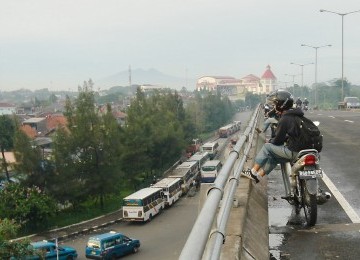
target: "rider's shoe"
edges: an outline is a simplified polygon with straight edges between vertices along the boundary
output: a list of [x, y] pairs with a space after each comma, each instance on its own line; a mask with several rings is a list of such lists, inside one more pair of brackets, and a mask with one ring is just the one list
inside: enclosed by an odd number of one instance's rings
[[262, 130], [257, 127], [254, 129], [256, 130], [258, 134], [262, 133]]
[[257, 184], [259, 181], [259, 180], [256, 175], [255, 175], [250, 171], [252, 170], [248, 168], [248, 169], [242, 171], [241, 174], [243, 176], [255, 181]]

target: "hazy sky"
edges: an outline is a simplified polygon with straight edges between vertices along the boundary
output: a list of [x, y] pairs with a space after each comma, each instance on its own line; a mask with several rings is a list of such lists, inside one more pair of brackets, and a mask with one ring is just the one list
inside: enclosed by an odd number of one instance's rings
[[[91, 79], [95, 81], [128, 69], [130, 64], [133, 69], [140, 68], [145, 69], [154, 68], [166, 74], [184, 78], [184, 85], [187, 78], [198, 78], [205, 75], [243, 77], [249, 74], [261, 76], [269, 63], [278, 80], [284, 82], [292, 82], [292, 77], [284, 74], [301, 74], [301, 67], [289, 63], [307, 64], [315, 61], [315, 48], [301, 47], [301, 43], [316, 46], [331, 44], [332, 47], [318, 48], [318, 82], [341, 78], [341, 16], [330, 13], [319, 13], [320, 9], [343, 13], [360, 10], [360, 0], [271, 0], [96, 0], [0, 0], [0, 91], [24, 88], [33, 89], [48, 88], [52, 90], [74, 90], [85, 80]], [[344, 74], [352, 84], [360, 84], [360, 12], [344, 16]], [[315, 82], [315, 65], [305, 65], [304, 70], [304, 84], [309, 85]], [[294, 77], [296, 83], [301, 84], [301, 75]], [[194, 85], [187, 88], [194, 89]]]

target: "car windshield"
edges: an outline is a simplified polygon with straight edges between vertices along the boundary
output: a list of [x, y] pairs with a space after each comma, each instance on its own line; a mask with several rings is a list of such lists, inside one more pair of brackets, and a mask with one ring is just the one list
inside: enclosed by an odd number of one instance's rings
[[87, 242], [87, 247], [98, 248], [100, 248], [100, 241], [96, 240], [89, 239], [88, 244]]

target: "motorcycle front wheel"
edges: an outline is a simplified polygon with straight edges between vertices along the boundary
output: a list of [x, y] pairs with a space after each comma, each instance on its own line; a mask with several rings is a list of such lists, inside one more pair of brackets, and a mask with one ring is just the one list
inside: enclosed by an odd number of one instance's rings
[[306, 182], [305, 180], [301, 180], [301, 186], [303, 199], [302, 202], [304, 210], [305, 215], [306, 223], [309, 226], [313, 226], [316, 224], [317, 220], [317, 200], [316, 195], [310, 194], [306, 186]]

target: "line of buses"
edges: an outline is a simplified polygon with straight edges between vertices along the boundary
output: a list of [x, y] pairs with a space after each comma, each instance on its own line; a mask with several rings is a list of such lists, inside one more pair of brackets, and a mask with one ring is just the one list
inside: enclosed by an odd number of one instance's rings
[[185, 194], [199, 181], [204, 182], [213, 183], [223, 164], [218, 160], [210, 160], [210, 154], [205, 151], [196, 153], [187, 160], [179, 165], [164, 178], [151, 186], [140, 190], [128, 196], [123, 199], [123, 219], [126, 221], [142, 221], [140, 222], [150, 221], [154, 216], [158, 214], [166, 207], [170, 207]]
[[[215, 160], [219, 149], [219, 145], [217, 141], [212, 142], [208, 142], [202, 145], [201, 152], [198, 152], [193, 155], [186, 161], [180, 164], [164, 178], [151, 186], [140, 190], [128, 196], [123, 199], [123, 219], [126, 221], [142, 221], [140, 222], [150, 221], [154, 216], [158, 214], [166, 207], [172, 206], [180, 197], [188, 192], [194, 184], [199, 182], [206, 183], [213, 183], [221, 169], [222, 165], [221, 160]], [[228, 137], [240, 129], [241, 121], [233, 121], [235, 122], [219, 129], [219, 137]]]

